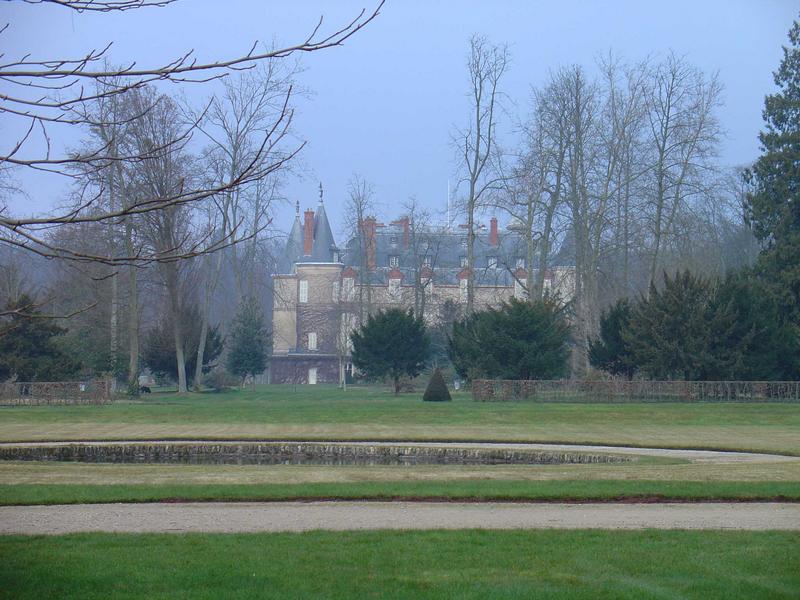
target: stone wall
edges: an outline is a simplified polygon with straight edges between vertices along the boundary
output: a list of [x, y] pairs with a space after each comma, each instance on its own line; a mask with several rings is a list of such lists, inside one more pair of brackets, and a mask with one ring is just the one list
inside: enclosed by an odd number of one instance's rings
[[15, 446], [0, 446], [0, 460], [31, 461], [68, 461], [92, 463], [170, 463], [197, 464], [317, 464], [321, 465], [440, 464], [473, 465], [498, 464], [527, 464], [532, 465], [618, 463], [634, 460], [630, 457], [608, 454], [560, 451], [443, 447], [439, 446], [383, 445], [300, 442], [237, 442], [221, 443], [174, 442], [140, 443], [121, 443], [50, 444]]

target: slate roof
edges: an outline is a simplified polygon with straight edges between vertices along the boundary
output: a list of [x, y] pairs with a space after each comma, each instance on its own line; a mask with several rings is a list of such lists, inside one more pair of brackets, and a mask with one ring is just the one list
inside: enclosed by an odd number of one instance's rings
[[[434, 272], [434, 284], [445, 285], [458, 285], [458, 275], [463, 271], [462, 260], [466, 261], [466, 229], [439, 230], [431, 229], [419, 234], [422, 240], [415, 243], [419, 250], [416, 258], [413, 251], [414, 241], [410, 241], [408, 249], [403, 244], [403, 228], [399, 225], [388, 225], [377, 229], [376, 236], [376, 270], [370, 274], [369, 282], [377, 285], [386, 284], [389, 271], [395, 268], [403, 274], [404, 283], [413, 283], [415, 268], [424, 264], [422, 256], [428, 255]], [[478, 286], [511, 286], [514, 282], [513, 272], [521, 265], [525, 266], [526, 251], [524, 238], [518, 232], [506, 229], [498, 232], [498, 246], [491, 245], [489, 230], [482, 229], [476, 235], [474, 250], [475, 279]], [[348, 242], [342, 262], [357, 269], [362, 265], [362, 252], [360, 239], [355, 237]], [[572, 264], [559, 254], [550, 263], [550, 267]]]
[[[400, 223], [377, 227], [376, 236], [376, 269], [369, 274], [369, 282], [378, 285], [386, 285], [389, 270], [396, 269], [401, 272], [405, 283], [413, 282], [415, 268], [425, 265], [423, 256], [427, 256], [434, 271], [434, 285], [457, 285], [466, 259], [466, 229], [428, 229], [419, 233], [417, 242], [411, 239], [407, 248], [404, 244], [404, 230]], [[490, 232], [482, 228], [476, 235], [474, 251], [475, 278], [477, 285], [496, 286], [511, 286], [514, 282], [513, 272], [520, 266], [525, 266], [525, 239], [515, 230], [505, 229], [498, 232], [498, 244], [494, 247], [490, 242]], [[321, 200], [314, 218], [314, 237], [311, 256], [303, 256], [303, 229], [298, 208], [281, 263], [281, 272], [291, 273], [295, 262], [333, 263], [338, 252], [324, 205]], [[344, 264], [358, 269], [362, 263], [361, 242], [357, 236], [348, 241], [340, 259]], [[560, 249], [552, 258], [548, 267], [574, 265], [574, 243], [568, 234]], [[412, 249], [415, 245], [419, 249], [416, 257]]]

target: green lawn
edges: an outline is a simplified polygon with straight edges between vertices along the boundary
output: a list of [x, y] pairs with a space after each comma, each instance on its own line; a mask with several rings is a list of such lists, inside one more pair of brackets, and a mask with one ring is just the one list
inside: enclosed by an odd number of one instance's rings
[[298, 598], [456, 598], [627, 599], [656, 598], [663, 599], [800, 598], [800, 535], [780, 532], [600, 531], [465, 531], [401, 532], [312, 532], [299, 534], [181, 535], [130, 535], [86, 534], [52, 537], [0, 537], [0, 598], [26, 599], [190, 598], [195, 599]]
[[800, 460], [776, 463], [734, 463], [710, 464], [646, 457], [633, 463], [588, 465], [402, 466], [341, 466], [277, 465], [273, 466], [94, 464], [47, 462], [0, 462], [0, 504], [48, 504], [90, 502], [189, 500], [279, 500], [302, 498], [428, 498], [528, 500], [650, 498], [705, 500], [738, 499], [743, 500], [780, 498], [800, 501]]
[[733, 482], [729, 481], [703, 482], [671, 481], [568, 480], [564, 481], [450, 481], [436, 482], [396, 481], [341, 483], [193, 485], [169, 484], [158, 485], [130, 484], [88, 485], [48, 484], [24, 484], [0, 485], [0, 505], [64, 504], [85, 503], [177, 501], [272, 501], [326, 499], [406, 500], [410, 499], [504, 501], [528, 500], [533, 501], [610, 501], [633, 500], [733, 501], [773, 500], [800, 501], [800, 481]]
[[106, 406], [0, 407], [0, 440], [97, 439], [321, 439], [490, 440], [590, 443], [663, 447], [758, 450], [800, 455], [800, 404], [680, 403], [593, 404], [475, 403], [467, 393], [457, 393], [452, 403], [422, 403], [420, 394], [393, 396], [381, 388], [352, 388], [346, 392], [328, 386], [263, 386], [256, 390], [186, 395], [155, 394], [138, 401], [121, 400]]

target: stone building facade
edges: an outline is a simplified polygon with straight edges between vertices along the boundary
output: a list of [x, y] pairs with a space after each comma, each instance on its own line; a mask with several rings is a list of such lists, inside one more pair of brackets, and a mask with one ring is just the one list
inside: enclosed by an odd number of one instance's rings
[[[295, 219], [280, 266], [281, 273], [273, 276], [273, 351], [270, 371], [271, 383], [334, 383], [351, 371], [349, 334], [368, 314], [391, 307], [411, 308], [431, 324], [459, 313], [467, 303], [467, 283], [470, 272], [466, 265], [466, 229], [417, 225], [405, 217], [384, 225], [371, 216], [360, 223], [359, 232], [342, 249], [336, 245], [321, 199], [316, 211], [307, 209], [301, 217], [298, 204]], [[493, 217], [488, 228], [481, 227], [476, 235], [474, 254], [474, 309], [497, 305], [513, 297], [525, 298], [528, 269], [523, 236], [512, 228], [501, 230]], [[544, 274], [544, 289], [569, 300], [574, 292], [574, 267], [560, 255], [556, 255]]]

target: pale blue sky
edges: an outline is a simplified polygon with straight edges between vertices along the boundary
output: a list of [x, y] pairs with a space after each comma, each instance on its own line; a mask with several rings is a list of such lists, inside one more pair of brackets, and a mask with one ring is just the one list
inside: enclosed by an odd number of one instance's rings
[[[468, 37], [475, 32], [510, 46], [513, 63], [502, 86], [512, 102], [511, 114], [525, 114], [531, 85], [542, 85], [549, 70], [575, 63], [591, 67], [596, 57], [611, 50], [632, 60], [661, 56], [672, 50], [708, 72], [719, 71], [725, 102], [718, 115], [727, 133], [721, 148], [721, 162], [731, 166], [746, 163], [756, 158], [764, 95], [773, 91], [772, 71], [777, 67], [788, 29], [798, 12], [798, 3], [786, 0], [669, 1], [578, 1], [436, 2], [389, 0], [377, 20], [341, 47], [304, 56], [301, 82], [315, 93], [301, 104], [295, 127], [309, 143], [303, 157], [306, 175], [292, 180], [286, 190], [292, 202], [315, 206], [318, 181], [322, 180], [334, 229], [338, 232], [348, 179], [355, 171], [373, 183], [387, 217], [396, 215], [398, 204], [412, 195], [435, 209], [444, 208], [448, 181], [454, 181], [456, 165], [449, 137], [454, 126], [465, 122], [467, 114], [465, 57]], [[367, 4], [367, 0], [332, 2], [315, 1], [181, 0], [170, 6], [115, 14], [78, 14], [58, 7], [0, 2], [0, 21], [12, 24], [0, 38], [0, 50], [11, 58], [31, 51], [36, 57], [76, 55], [114, 40], [111, 61], [155, 64], [194, 48], [201, 60], [240, 55], [256, 40], [294, 42], [306, 35], [322, 13], [330, 27], [348, 20]], [[61, 186], [45, 178], [34, 184], [24, 179], [33, 205], [11, 204], [14, 211], [41, 210], [64, 195]], [[286, 227], [294, 210], [288, 204], [279, 215], [278, 224]], [[502, 126], [507, 136], [514, 129], [510, 117]], [[11, 132], [6, 120], [0, 115], [0, 131]]]

